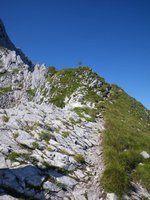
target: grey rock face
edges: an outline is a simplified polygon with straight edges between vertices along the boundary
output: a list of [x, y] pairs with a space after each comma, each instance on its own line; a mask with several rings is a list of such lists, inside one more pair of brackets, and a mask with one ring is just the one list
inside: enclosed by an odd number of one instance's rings
[[30, 62], [28, 59], [21, 50], [16, 48], [14, 44], [12, 43], [7, 34], [3, 23], [1, 19], [0, 20], [0, 48], [4, 48], [8, 49], [12, 51], [15, 51], [18, 56], [20, 56], [20, 57], [23, 62], [29, 66], [30, 66], [31, 71], [33, 67], [32, 66], [31, 60]]

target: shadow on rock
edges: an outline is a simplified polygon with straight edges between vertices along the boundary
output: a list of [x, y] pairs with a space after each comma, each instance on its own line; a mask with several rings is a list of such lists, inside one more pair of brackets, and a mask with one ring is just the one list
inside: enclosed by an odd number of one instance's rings
[[44, 181], [45, 181], [46, 177], [43, 171], [42, 171], [36, 167], [31, 165], [27, 165], [29, 166], [24, 166], [17, 168], [11, 169], [5, 168], [7, 169], [0, 169], [0, 188], [2, 189], [0, 192], [0, 196], [2, 196], [5, 194], [7, 194], [16, 197], [28, 198], [38, 200], [44, 200], [46, 199], [45, 196], [42, 186]]

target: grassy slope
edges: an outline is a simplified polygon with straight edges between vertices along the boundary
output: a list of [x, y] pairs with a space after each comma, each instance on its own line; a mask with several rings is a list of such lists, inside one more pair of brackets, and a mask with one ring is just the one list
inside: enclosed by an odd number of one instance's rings
[[[81, 67], [74, 69], [66, 69], [57, 71], [53, 68], [49, 68], [48, 80], [53, 87], [51, 92], [54, 94], [51, 100], [52, 103], [59, 107], [64, 107], [64, 100], [66, 96], [70, 96], [78, 87], [82, 86], [82, 81], [87, 78], [97, 79], [103, 82], [103, 84], [100, 88], [96, 88], [95, 87], [96, 91], [102, 91], [102, 95], [100, 98], [93, 89], [86, 87], [87, 92], [85, 93], [83, 105], [86, 101], [96, 103], [97, 113], [102, 112], [106, 122], [106, 128], [103, 135], [103, 143], [105, 163], [106, 169], [102, 178], [102, 184], [104, 188], [107, 192], [113, 192], [120, 196], [125, 192], [129, 192], [130, 184], [132, 180], [140, 182], [144, 187], [150, 190], [150, 160], [145, 160], [140, 156], [140, 152], [144, 150], [150, 153], [150, 112], [145, 109], [141, 104], [131, 97], [118, 87], [114, 85], [111, 86], [105, 82], [103, 78], [99, 77], [96, 73], [94, 73], [86, 67]], [[111, 94], [109, 98], [104, 98], [108, 87], [111, 88]], [[92, 111], [91, 118], [93, 122], [96, 115], [95, 110], [90, 110]], [[83, 110], [80, 108], [76, 108], [77, 114], [82, 115]], [[84, 112], [89, 114], [89, 109]], [[144, 165], [139, 165], [140, 162], [144, 163]]]
[[[130, 185], [130, 181], [134, 180], [139, 182], [146, 188], [150, 191], [150, 160], [145, 160], [140, 156], [140, 152], [144, 150], [150, 153], [150, 113], [138, 102], [116, 86], [113, 86], [112, 89], [113, 93], [105, 103], [105, 108], [104, 115], [106, 122], [106, 129], [103, 136], [103, 141], [104, 153], [106, 169], [103, 176], [102, 181], [104, 187], [106, 191], [110, 192], [114, 192], [120, 196], [121, 196], [123, 192], [129, 191]], [[141, 161], [144, 165], [138, 165]]]

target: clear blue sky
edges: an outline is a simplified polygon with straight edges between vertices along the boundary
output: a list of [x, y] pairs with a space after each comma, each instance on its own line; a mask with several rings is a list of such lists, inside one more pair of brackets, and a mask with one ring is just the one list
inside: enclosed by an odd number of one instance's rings
[[34, 63], [44, 63], [47, 65], [53, 65], [60, 69], [66, 67], [73, 67], [77, 66], [79, 61], [86, 65], [90, 66], [95, 71], [106, 79], [109, 83], [116, 83], [132, 96], [143, 103], [150, 110], [150, 0], [0, 0], [0, 16], [3, 20], [7, 29], [8, 34], [14, 43], [23, 50]]

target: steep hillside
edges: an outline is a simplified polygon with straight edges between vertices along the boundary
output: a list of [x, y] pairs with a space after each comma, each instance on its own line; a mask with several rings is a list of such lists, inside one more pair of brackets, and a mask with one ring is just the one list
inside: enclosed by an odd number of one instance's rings
[[135, 200], [150, 199], [150, 111], [146, 110], [141, 104], [127, 94], [119, 87], [108, 83], [91, 69], [87, 67], [71, 68], [58, 70], [54, 67], [47, 67], [43, 65], [33, 65], [13, 44], [8, 37], [2, 22], [0, 20], [0, 136], [0, 200], [28, 199], [43, 200], [49, 199], [56, 200], [112, 200], [121, 199], [126, 200], [131, 199]]
[[[108, 100], [105, 103], [103, 110], [104, 118], [106, 122], [105, 129], [103, 136], [103, 143], [105, 162], [106, 168], [102, 180], [103, 185], [106, 190], [110, 192], [114, 192], [122, 197], [122, 192], [131, 193], [136, 196], [135, 192], [139, 191], [143, 196], [143, 200], [146, 193], [140, 186], [140, 185], [145, 188], [150, 192], [150, 157], [145, 153], [150, 151], [150, 112], [144, 108], [141, 104], [131, 97], [126, 94], [123, 90], [114, 85], [112, 87], [112, 93]], [[147, 195], [147, 199], [150, 199], [149, 195]], [[140, 183], [139, 184], [135, 185], [135, 183]], [[133, 187], [135, 191], [133, 193]]]

